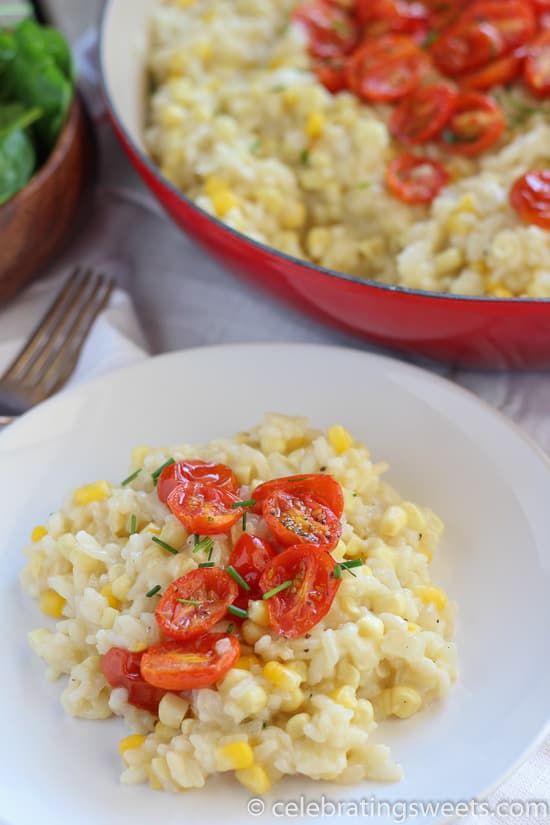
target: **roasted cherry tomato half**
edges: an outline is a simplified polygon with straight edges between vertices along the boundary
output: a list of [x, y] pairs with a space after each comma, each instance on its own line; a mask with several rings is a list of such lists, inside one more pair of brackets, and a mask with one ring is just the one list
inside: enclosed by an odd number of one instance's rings
[[490, 63], [486, 66], [466, 75], [461, 76], [460, 81], [462, 86], [467, 89], [486, 91], [494, 87], [507, 85], [516, 80], [521, 71], [524, 58], [519, 54], [515, 53], [511, 53], [500, 58]]
[[243, 508], [237, 506], [240, 502], [238, 495], [228, 489], [197, 483], [190, 482], [178, 484], [168, 496], [166, 503], [175, 516], [185, 525], [190, 532], [203, 535], [214, 535], [228, 531], [243, 515]]
[[259, 581], [264, 570], [277, 554], [276, 548], [267, 540], [255, 535], [243, 533], [236, 543], [232, 551], [227, 566], [232, 566], [241, 576], [250, 587], [246, 594], [248, 599], [259, 599], [262, 595], [259, 585]]
[[408, 35], [417, 43], [421, 43], [425, 40], [429, 30], [428, 21], [428, 11], [421, 2], [408, 2], [404, 0], [364, 0], [358, 2], [356, 14], [359, 20], [363, 25], [363, 38], [373, 38], [389, 33], [400, 33]]
[[325, 550], [333, 549], [337, 544], [342, 532], [341, 523], [332, 510], [308, 494], [293, 494], [279, 489], [265, 499], [262, 510], [263, 516], [269, 529], [278, 541], [286, 547], [300, 543], [309, 543], [314, 544]]
[[550, 31], [544, 31], [537, 36], [527, 47], [527, 54], [524, 73], [525, 81], [531, 93], [537, 97], [542, 98], [550, 96]]
[[512, 206], [523, 220], [541, 227], [550, 231], [550, 170], [531, 170], [518, 179], [513, 186], [510, 193], [510, 202]]
[[357, 24], [350, 14], [344, 9], [325, 0], [312, 0], [298, 7], [293, 14], [294, 20], [303, 25], [307, 33], [310, 52], [315, 56], [321, 58], [335, 57], [350, 53], [358, 42], [359, 33]]
[[460, 19], [456, 24], [445, 31], [437, 38], [430, 48], [430, 53], [438, 69], [443, 73], [453, 77], [476, 69], [485, 65], [502, 54], [504, 50], [504, 42], [498, 30], [489, 23], [478, 24], [474, 21]]
[[228, 489], [233, 492], [237, 492], [239, 488], [239, 483], [231, 468], [224, 464], [219, 464], [196, 459], [192, 460], [180, 460], [165, 468], [159, 476], [157, 484], [157, 493], [160, 500], [166, 503], [169, 494], [178, 484], [190, 482], [200, 483], [209, 486], [214, 486]]
[[454, 111], [441, 134], [442, 143], [448, 151], [466, 156], [475, 156], [492, 146], [500, 137], [505, 127], [505, 121], [502, 111], [494, 100], [481, 92], [471, 91], [466, 91], [458, 94], [454, 107]]
[[266, 600], [271, 625], [278, 634], [288, 638], [295, 638], [307, 632], [319, 622], [329, 611], [341, 581], [334, 577], [335, 562], [328, 553], [319, 551], [317, 546], [304, 544], [289, 548], [274, 559], [261, 577], [260, 586], [265, 594], [281, 585], [287, 586]]
[[388, 34], [374, 40], [366, 42], [352, 54], [348, 61], [347, 74], [347, 87], [364, 100], [379, 102], [389, 102], [401, 99], [416, 88], [429, 65], [428, 56], [411, 40], [404, 35]]
[[218, 567], [195, 569], [174, 581], [167, 589], [158, 603], [155, 614], [160, 629], [169, 637], [182, 641], [198, 637], [206, 632], [225, 616], [227, 608], [237, 597], [239, 593], [238, 585], [227, 573]]
[[129, 704], [141, 709], [146, 710], [155, 715], [158, 713], [158, 705], [166, 691], [152, 686], [143, 679], [140, 669], [143, 652], [135, 653], [122, 648], [113, 647], [101, 657], [100, 668], [108, 683], [114, 688], [124, 687], [127, 691]]
[[186, 691], [210, 686], [222, 678], [233, 666], [240, 655], [240, 644], [233, 634], [212, 633], [187, 642], [172, 641], [164, 642], [149, 648], [144, 652], [141, 662], [141, 673], [146, 682], [158, 688], [175, 691]]
[[459, 15], [468, 4], [469, 0], [461, 0], [461, 3], [456, 0], [422, 0], [422, 3], [428, 12], [428, 18], [431, 30], [436, 33], [440, 32], [451, 24], [455, 22]]
[[347, 63], [345, 57], [342, 56], [315, 60], [314, 65], [314, 70], [319, 80], [330, 92], [334, 94], [346, 88], [346, 69]]
[[509, 51], [528, 42], [536, 31], [536, 18], [532, 7], [529, 2], [521, 0], [479, 0], [467, 7], [462, 16], [463, 21], [471, 21], [480, 26], [489, 25], [497, 30], [502, 40], [504, 51]]
[[276, 491], [281, 490], [296, 495], [308, 494], [331, 509], [337, 518], [341, 518], [344, 508], [344, 500], [341, 485], [330, 475], [318, 473], [288, 476], [279, 478], [264, 483], [255, 488], [252, 495], [256, 502], [253, 509], [257, 513], [262, 513], [264, 500]]
[[414, 91], [397, 106], [390, 119], [390, 129], [393, 135], [407, 145], [413, 145], [423, 143], [435, 137], [442, 129], [451, 115], [456, 97], [456, 92], [447, 85], [441, 84], [422, 87]]
[[407, 153], [392, 161], [388, 166], [387, 175], [387, 183], [391, 193], [405, 203], [413, 204], [430, 203], [448, 181], [448, 173], [442, 164], [429, 158], [420, 157]]

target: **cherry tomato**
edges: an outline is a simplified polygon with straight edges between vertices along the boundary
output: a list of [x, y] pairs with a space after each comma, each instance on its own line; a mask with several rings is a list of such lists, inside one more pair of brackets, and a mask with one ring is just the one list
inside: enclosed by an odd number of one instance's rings
[[406, 34], [416, 42], [421, 43], [425, 40], [428, 33], [428, 13], [424, 5], [419, 2], [407, 2], [403, 0], [364, 0], [358, 3], [356, 15], [363, 26], [363, 38], [370, 38], [377, 37], [389, 33], [399, 33]]
[[155, 614], [160, 629], [169, 637], [182, 641], [198, 637], [206, 632], [218, 622], [225, 614], [229, 605], [237, 598], [239, 591], [237, 583], [224, 571], [219, 568], [198, 568], [175, 580], [167, 589], [156, 607]]
[[189, 481], [228, 489], [236, 493], [239, 488], [239, 483], [231, 468], [224, 464], [217, 464], [196, 459], [194, 460], [181, 460], [165, 468], [159, 476], [157, 484], [157, 493], [160, 500], [165, 503], [171, 491], [180, 483], [184, 483]]
[[467, 89], [486, 91], [496, 86], [503, 86], [512, 83], [518, 76], [521, 70], [523, 63], [523, 57], [519, 54], [515, 52], [504, 56], [494, 61], [486, 66], [466, 75], [461, 76], [460, 81], [462, 86]]
[[320, 473], [288, 476], [272, 480], [264, 483], [255, 488], [252, 495], [256, 502], [253, 510], [257, 513], [262, 513], [264, 501], [274, 492], [280, 490], [297, 495], [308, 494], [332, 510], [337, 519], [341, 517], [344, 509], [344, 500], [341, 485], [330, 475]]
[[146, 682], [158, 688], [175, 691], [183, 691], [209, 687], [222, 678], [233, 666], [241, 654], [238, 640], [231, 634], [212, 633], [184, 643], [177, 641], [164, 642], [149, 648], [144, 652], [141, 664], [141, 673]]
[[264, 518], [268, 527], [277, 540], [283, 545], [288, 546], [300, 543], [311, 543], [319, 546], [324, 550], [329, 550], [334, 548], [338, 542], [342, 531], [341, 523], [332, 510], [308, 494], [293, 494], [280, 490], [265, 499], [262, 510]]
[[462, 17], [466, 21], [473, 21], [481, 26], [488, 24], [496, 29], [501, 37], [504, 44], [504, 50], [509, 51], [528, 42], [535, 33], [536, 29], [536, 19], [532, 8], [529, 3], [522, 0], [479, 0], [467, 8]]
[[297, 8], [293, 15], [294, 19], [304, 27], [308, 36], [310, 52], [316, 57], [325, 58], [335, 57], [350, 53], [358, 42], [358, 27], [351, 15], [338, 6], [324, 0], [310, 0]]
[[334, 577], [334, 562], [328, 553], [320, 552], [316, 546], [302, 544], [290, 548], [278, 555], [264, 572], [260, 581], [260, 586], [265, 593], [291, 580], [292, 584], [267, 600], [268, 611], [271, 625], [277, 633], [287, 638], [295, 638], [307, 632], [325, 616], [331, 607], [341, 580]]
[[401, 102], [394, 111], [390, 120], [390, 130], [399, 140], [408, 145], [413, 145], [426, 142], [439, 133], [451, 115], [456, 97], [456, 92], [447, 85], [441, 84], [422, 87], [413, 92]]
[[348, 61], [347, 74], [348, 87], [357, 95], [369, 101], [389, 102], [400, 99], [415, 89], [429, 65], [428, 59], [423, 51], [410, 39], [402, 35], [389, 34], [372, 41], [368, 41], [355, 51]]
[[550, 231], [550, 170], [531, 170], [526, 173], [515, 182], [510, 193], [510, 202], [512, 206], [523, 220], [541, 227]]
[[448, 174], [444, 166], [438, 162], [428, 158], [415, 156], [407, 153], [397, 158], [390, 163], [387, 172], [387, 183], [391, 193], [406, 203], [413, 204], [428, 203], [433, 200], [448, 180]]
[[346, 60], [343, 56], [323, 59], [317, 59], [314, 63], [314, 70], [320, 82], [333, 94], [341, 91], [346, 88]]
[[448, 151], [466, 156], [474, 156], [484, 151], [495, 143], [501, 135], [505, 127], [505, 120], [502, 112], [498, 105], [489, 97], [477, 91], [466, 91], [459, 94], [455, 103], [454, 111], [442, 133], [442, 143]]
[[429, 17], [428, 17], [431, 30], [439, 32], [451, 24], [455, 22], [459, 15], [468, 4], [470, 0], [423, 0], [423, 4], [427, 9]]
[[504, 42], [498, 30], [489, 23], [478, 23], [472, 20], [466, 20], [460, 19], [457, 23], [442, 33], [431, 46], [429, 51], [438, 69], [443, 73], [453, 77], [473, 70], [485, 65], [491, 60], [501, 55], [504, 50]]
[[272, 559], [278, 554], [275, 548], [270, 542], [260, 537], [247, 533], [243, 533], [238, 540], [233, 549], [228, 562], [228, 566], [232, 566], [242, 577], [251, 588], [246, 595], [246, 599], [261, 599], [262, 592], [259, 586], [259, 581], [263, 572]]
[[189, 482], [179, 484], [169, 495], [166, 503], [175, 516], [185, 525], [190, 532], [205, 535], [213, 535], [226, 532], [243, 516], [243, 508], [236, 506], [241, 499], [233, 492], [223, 488], [210, 486], [198, 483]]
[[122, 648], [113, 647], [102, 656], [100, 664], [101, 670], [107, 681], [113, 688], [125, 687], [127, 691], [128, 697], [128, 703], [141, 709], [146, 710], [155, 715], [158, 713], [158, 705], [166, 691], [153, 687], [145, 681], [141, 675], [140, 666], [143, 653], [134, 653]]
[[550, 96], [550, 31], [544, 31], [537, 36], [527, 48], [527, 55], [524, 74], [526, 83], [530, 91], [537, 97], [541, 98]]

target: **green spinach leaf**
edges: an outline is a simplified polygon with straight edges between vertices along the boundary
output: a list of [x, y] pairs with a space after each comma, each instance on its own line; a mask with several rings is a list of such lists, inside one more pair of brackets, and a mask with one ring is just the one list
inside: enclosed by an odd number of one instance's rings
[[25, 186], [32, 176], [35, 168], [36, 157], [34, 147], [31, 139], [23, 129], [15, 129], [0, 137], [0, 205], [4, 204]]
[[0, 137], [15, 129], [25, 129], [40, 118], [42, 114], [42, 110], [37, 107], [29, 107], [23, 104], [10, 102], [11, 103], [0, 103]]

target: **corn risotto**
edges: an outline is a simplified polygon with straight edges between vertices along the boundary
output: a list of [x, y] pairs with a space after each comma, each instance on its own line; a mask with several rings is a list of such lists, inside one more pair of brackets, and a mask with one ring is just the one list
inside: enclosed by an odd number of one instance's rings
[[[395, 199], [386, 191], [385, 168], [398, 149], [388, 130], [389, 105], [367, 105], [348, 92], [329, 93], [311, 70], [305, 32], [290, 18], [298, 0], [161, 0], [152, 14], [148, 62], [152, 85], [145, 138], [147, 149], [164, 176], [202, 208], [236, 230], [288, 254], [340, 272], [418, 289], [473, 295], [550, 297], [550, 232], [522, 222], [507, 200], [510, 187], [527, 169], [550, 165], [550, 129], [548, 105], [535, 101], [524, 89], [503, 92], [499, 101], [509, 124], [498, 144], [480, 158], [454, 157], [448, 166], [452, 179], [430, 206], [412, 206]], [[426, 156], [441, 160], [441, 150], [434, 144], [426, 149]]]
[[[185, 444], [169, 449], [135, 448], [130, 477], [121, 485], [100, 481], [78, 488], [44, 524], [34, 528], [21, 584], [57, 624], [30, 632], [30, 647], [48, 664], [48, 678], [68, 677], [61, 700], [68, 715], [89, 719], [123, 716], [130, 732], [120, 743], [124, 784], [149, 782], [153, 789], [171, 791], [202, 787], [211, 774], [229, 772], [252, 793], [263, 794], [283, 775], [296, 775], [351, 784], [365, 779], [397, 781], [402, 774], [386, 746], [370, 736], [387, 717], [408, 718], [447, 693], [456, 676], [455, 649], [452, 641], [455, 607], [443, 590], [432, 584], [429, 567], [443, 531], [442, 521], [429, 509], [404, 500], [381, 477], [388, 465], [372, 462], [369, 451], [338, 424], [325, 433], [311, 428], [306, 418], [268, 414], [262, 424], [231, 439], [219, 439], [200, 446]], [[212, 687], [164, 695], [157, 716], [128, 704], [126, 688], [110, 688], [100, 668], [101, 657], [114, 647], [139, 652], [162, 640], [154, 611], [161, 591], [205, 561], [185, 527], [158, 498], [152, 474], [171, 457], [178, 460], [191, 457], [228, 464], [236, 475], [245, 501], [260, 482], [297, 473], [328, 473], [341, 485], [345, 499], [341, 538], [333, 552], [335, 561], [358, 560], [353, 570], [343, 567], [339, 589], [327, 615], [308, 633], [297, 638], [281, 638], [269, 626], [265, 601], [250, 601], [246, 620], [232, 630], [242, 647], [236, 665]], [[211, 560], [216, 566], [226, 565], [232, 548], [244, 531], [241, 519], [227, 535], [213, 536]], [[249, 512], [245, 527], [248, 533], [267, 534], [260, 516]], [[213, 627], [216, 632], [227, 632], [230, 615]], [[162, 543], [176, 549], [176, 554], [166, 552]]]

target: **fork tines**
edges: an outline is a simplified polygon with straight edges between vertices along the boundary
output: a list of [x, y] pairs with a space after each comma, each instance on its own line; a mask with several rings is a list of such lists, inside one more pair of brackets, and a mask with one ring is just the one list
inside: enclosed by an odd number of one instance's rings
[[114, 287], [114, 280], [102, 274], [97, 274], [89, 269], [84, 270], [78, 267], [62, 289], [20, 353], [2, 377], [1, 382], [8, 382], [32, 393], [36, 397], [45, 398], [61, 388], [70, 376], [76, 366], [81, 349], [92, 326], [99, 313], [107, 305]]

